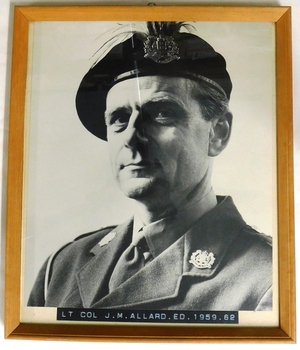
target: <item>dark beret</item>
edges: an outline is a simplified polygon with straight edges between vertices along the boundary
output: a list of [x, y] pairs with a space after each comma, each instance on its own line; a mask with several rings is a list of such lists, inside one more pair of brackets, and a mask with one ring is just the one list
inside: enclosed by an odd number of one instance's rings
[[109, 90], [112, 86], [123, 80], [137, 77], [155, 75], [178, 77], [183, 77], [199, 81], [204, 81], [220, 91], [229, 99], [232, 87], [231, 81], [226, 68], [226, 62], [222, 55], [216, 52], [210, 44], [194, 34], [179, 32], [175, 32], [170, 35], [151, 33], [147, 36], [137, 34], [111, 48], [109, 52], [95, 65], [88, 71], [81, 81], [76, 98], [76, 105], [78, 116], [85, 127], [93, 134], [106, 141], [106, 127], [104, 119], [104, 114], [106, 107], [106, 97]]

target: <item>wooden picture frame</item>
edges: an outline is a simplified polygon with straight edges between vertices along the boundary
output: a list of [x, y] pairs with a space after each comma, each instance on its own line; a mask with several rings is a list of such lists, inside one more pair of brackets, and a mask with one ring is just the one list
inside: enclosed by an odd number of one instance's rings
[[[219, 6], [37, 6], [16, 6], [14, 14], [14, 25], [9, 136], [7, 211], [5, 297], [5, 337], [13, 339], [39, 339], [84, 341], [116, 341], [197, 342], [214, 343], [218, 342], [271, 343], [295, 343], [295, 260], [293, 194], [292, 95], [291, 28], [291, 7]], [[25, 322], [21, 320], [22, 297], [21, 292], [23, 280], [22, 269], [24, 262], [24, 215], [26, 169], [28, 139], [26, 135], [28, 117], [27, 113], [30, 67], [28, 63], [32, 48], [30, 44], [32, 25], [38, 22], [81, 22], [104, 21], [183, 21], [246, 23], [270, 23], [274, 24], [276, 65], [274, 81], [276, 81], [276, 135], [277, 181], [277, 198], [276, 202], [278, 235], [277, 239], [278, 277], [278, 326], [249, 326], [215, 325], [208, 327], [198, 324], [170, 324], [162, 326], [161, 324], [91, 323], [80, 324], [75, 322], [64, 323], [54, 322]]]

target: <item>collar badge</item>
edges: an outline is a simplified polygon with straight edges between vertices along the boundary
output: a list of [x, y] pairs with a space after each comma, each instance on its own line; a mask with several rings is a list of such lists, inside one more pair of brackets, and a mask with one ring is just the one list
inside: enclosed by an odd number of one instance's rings
[[203, 250], [197, 250], [196, 252], [192, 253], [191, 257], [189, 261], [191, 263], [196, 267], [200, 269], [209, 269], [213, 266], [215, 259], [214, 254], [210, 252], [209, 254], [207, 251], [208, 250], [201, 251]]
[[99, 243], [99, 244], [101, 247], [107, 244], [113, 239], [114, 239], [117, 233], [115, 232], [117, 231], [112, 231], [109, 233], [103, 238], [102, 239]]

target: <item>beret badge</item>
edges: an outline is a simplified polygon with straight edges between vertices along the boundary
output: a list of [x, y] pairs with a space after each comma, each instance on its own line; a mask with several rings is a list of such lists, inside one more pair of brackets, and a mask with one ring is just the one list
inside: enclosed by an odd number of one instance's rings
[[160, 36], [149, 36], [144, 43], [144, 50], [145, 54], [144, 57], [151, 59], [157, 63], [162, 63], [162, 64], [171, 62], [171, 61], [180, 59], [179, 54], [179, 48], [177, 44], [172, 36], [164, 36], [158, 35]]

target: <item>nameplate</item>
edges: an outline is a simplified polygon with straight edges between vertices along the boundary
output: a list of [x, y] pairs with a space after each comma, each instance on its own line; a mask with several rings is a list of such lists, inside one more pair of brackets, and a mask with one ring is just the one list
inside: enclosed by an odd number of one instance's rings
[[88, 309], [66, 308], [57, 308], [57, 320], [64, 321], [80, 321], [123, 322], [146, 323], [186, 323], [209, 324], [238, 324], [239, 320], [237, 311], [172, 311], [168, 310], [164, 311], [160, 310], [132, 310], [110, 309]]

